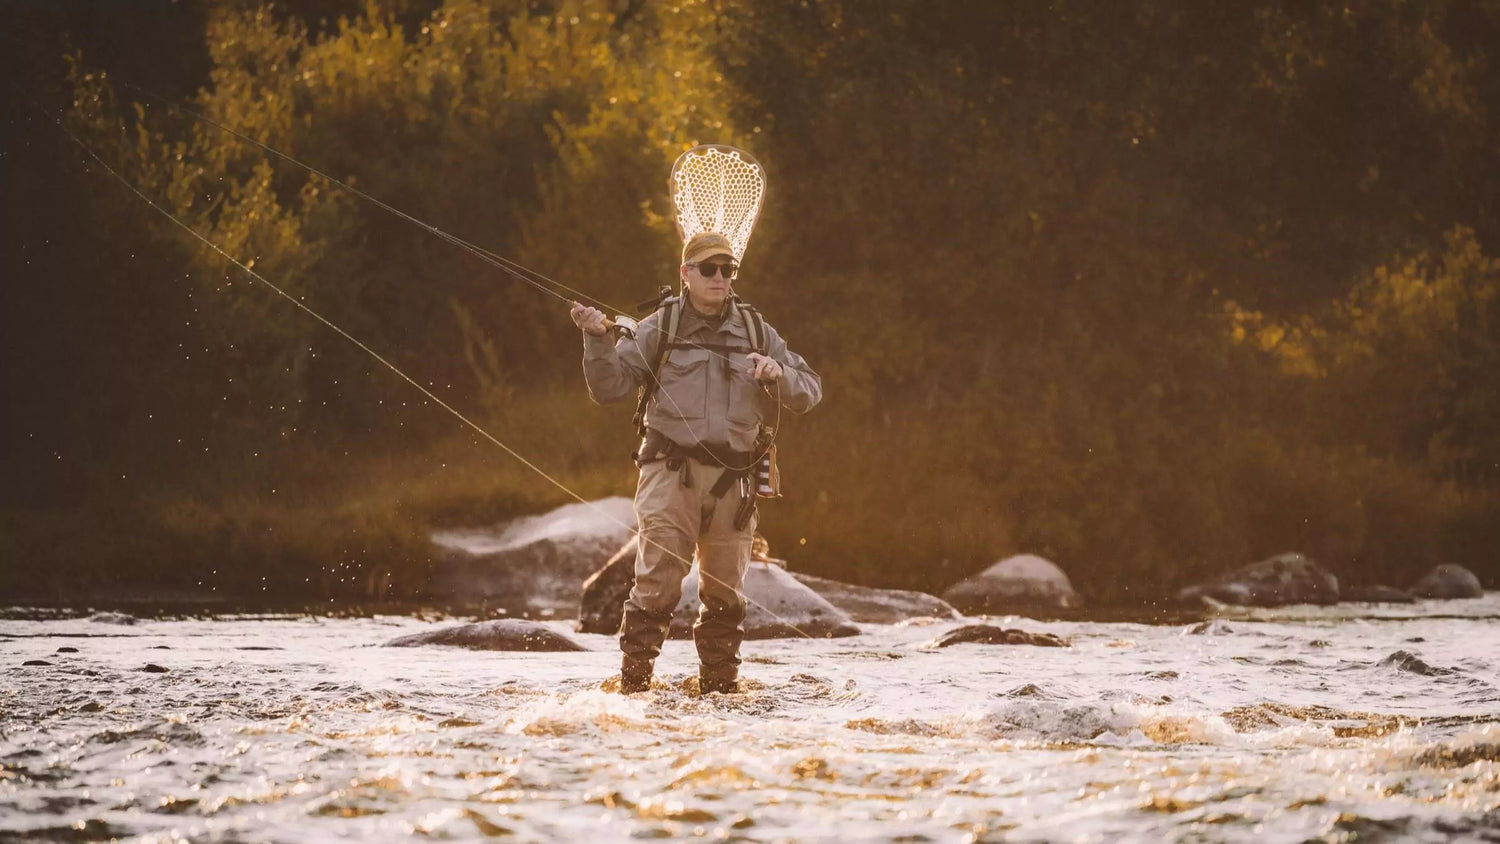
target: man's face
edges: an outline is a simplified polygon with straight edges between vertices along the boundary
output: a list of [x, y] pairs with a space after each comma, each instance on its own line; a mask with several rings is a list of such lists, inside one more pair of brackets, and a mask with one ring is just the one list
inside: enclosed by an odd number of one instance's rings
[[716, 313], [721, 310], [731, 291], [731, 282], [736, 265], [732, 255], [717, 255], [681, 267], [681, 276], [688, 289], [689, 299], [695, 308], [704, 313]]

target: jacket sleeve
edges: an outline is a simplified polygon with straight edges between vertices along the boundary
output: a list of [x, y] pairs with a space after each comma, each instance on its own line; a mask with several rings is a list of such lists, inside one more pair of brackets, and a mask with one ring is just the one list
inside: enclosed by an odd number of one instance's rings
[[599, 337], [584, 333], [584, 350], [583, 365], [585, 380], [591, 397], [597, 404], [610, 404], [628, 397], [647, 379], [649, 372], [648, 351], [654, 347], [658, 319], [655, 314], [639, 323], [636, 339], [616, 338], [609, 334]]
[[801, 356], [790, 350], [786, 343], [772, 326], [766, 325], [768, 355], [784, 367], [777, 395], [783, 406], [795, 413], [806, 413], [822, 400], [821, 378]]

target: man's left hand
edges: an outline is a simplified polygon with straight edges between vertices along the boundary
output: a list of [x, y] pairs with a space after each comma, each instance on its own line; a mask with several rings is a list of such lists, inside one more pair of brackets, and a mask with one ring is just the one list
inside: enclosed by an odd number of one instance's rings
[[751, 376], [757, 380], [768, 383], [778, 382], [783, 372], [782, 366], [775, 360], [767, 356], [752, 352], [747, 356], [751, 366]]

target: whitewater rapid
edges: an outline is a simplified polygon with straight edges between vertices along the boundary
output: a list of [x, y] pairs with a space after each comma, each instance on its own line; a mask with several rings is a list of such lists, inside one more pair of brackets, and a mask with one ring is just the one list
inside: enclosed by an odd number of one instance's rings
[[998, 618], [990, 622], [1063, 636], [1070, 648], [966, 644], [933, 650], [932, 640], [965, 622], [919, 620], [899, 625], [866, 625], [854, 639], [747, 641], [744, 694], [703, 699], [687, 693], [697, 667], [691, 642], [668, 642], [652, 692], [627, 698], [606, 691], [619, 663], [612, 638], [572, 634], [570, 622], [548, 622], [592, 648], [583, 653], [496, 653], [443, 648], [381, 648], [385, 640], [463, 621], [413, 618], [232, 617], [203, 620], [149, 620], [109, 614], [42, 620], [0, 617], [0, 840], [285, 841], [432, 839], [606, 842], [664, 838], [758, 841], [1109, 841], [1500, 840], [1500, 592], [1484, 598], [1389, 607], [1285, 608], [1178, 626]]

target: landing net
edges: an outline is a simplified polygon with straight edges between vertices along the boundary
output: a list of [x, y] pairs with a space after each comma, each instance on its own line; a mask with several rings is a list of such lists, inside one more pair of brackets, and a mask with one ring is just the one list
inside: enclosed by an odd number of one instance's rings
[[708, 230], [720, 233], [729, 238], [737, 262], [742, 259], [759, 213], [766, 186], [763, 167], [747, 152], [725, 145], [702, 145], [684, 152], [673, 165], [670, 182], [679, 233], [685, 242], [694, 235]]

